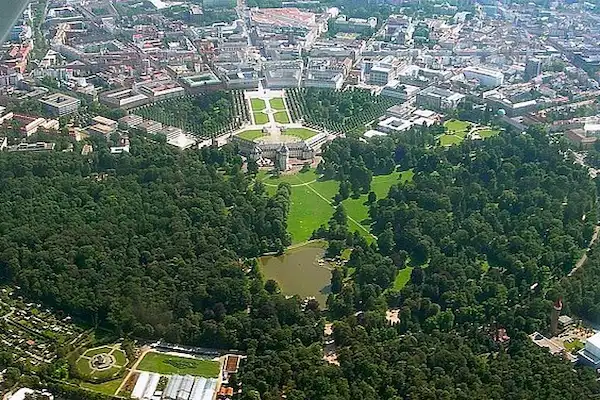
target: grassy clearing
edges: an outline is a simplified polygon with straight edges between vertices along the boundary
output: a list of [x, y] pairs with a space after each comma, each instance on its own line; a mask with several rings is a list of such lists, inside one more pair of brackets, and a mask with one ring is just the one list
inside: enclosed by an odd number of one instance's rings
[[113, 349], [110, 347], [106, 346], [102, 346], [102, 347], [87, 350], [83, 355], [90, 358], [96, 355], [106, 353], [110, 353]]
[[220, 367], [219, 363], [214, 361], [179, 357], [161, 353], [150, 352], [146, 354], [138, 366], [139, 370], [154, 372], [167, 375], [178, 374], [188, 374], [196, 376], [213, 377], [217, 377], [219, 373]]
[[92, 372], [92, 370], [90, 367], [90, 363], [89, 365], [90, 360], [85, 358], [79, 358], [76, 362], [76, 367], [80, 374], [84, 376], [90, 376]]
[[333, 214], [333, 207], [326, 201], [315, 193], [315, 190], [330, 202], [339, 189], [339, 183], [333, 180], [325, 181], [318, 181], [319, 176], [312, 170], [307, 172], [288, 175], [282, 175], [278, 178], [270, 177], [266, 172], [262, 171], [258, 174], [257, 179], [262, 180], [267, 186], [268, 193], [274, 194], [277, 186], [281, 183], [286, 182], [292, 185], [292, 192], [290, 210], [288, 217], [288, 231], [292, 238], [292, 244], [300, 243], [309, 239], [314, 231], [322, 225], [326, 225]]
[[471, 125], [472, 124], [466, 121], [456, 120], [449, 120], [444, 123], [444, 126], [449, 132], [454, 133], [462, 132], [467, 131]]
[[286, 111], [279, 111], [274, 114], [274, 118], [277, 123], [286, 124], [290, 123], [290, 121], [288, 115]]
[[[387, 175], [382, 175], [374, 176], [371, 185], [371, 190], [376, 194], [377, 199], [386, 198], [391, 186], [400, 182], [407, 182], [412, 180], [414, 173], [411, 169], [407, 171], [397, 172]], [[342, 202], [349, 216], [360, 223], [367, 228], [369, 228], [370, 224], [368, 213], [370, 206], [367, 202], [368, 198], [368, 194], [364, 194], [357, 198], [348, 198]]]
[[253, 141], [261, 137], [266, 136], [262, 131], [263, 130], [247, 130], [241, 132], [236, 135], [240, 137], [240, 138]]
[[258, 125], [267, 124], [269, 121], [268, 115], [262, 112], [254, 112], [253, 114], [254, 118], [254, 122]]
[[394, 290], [399, 290], [403, 288], [409, 281], [411, 276], [411, 274], [414, 268], [412, 267], [407, 267], [399, 271], [395, 279], [393, 287]]
[[264, 110], [266, 108], [266, 104], [264, 100], [256, 98], [253, 98], [249, 101], [251, 101], [251, 107], [253, 112], [256, 112]]
[[283, 98], [273, 98], [269, 100], [271, 108], [275, 110], [284, 110], [286, 109]]
[[123, 379], [116, 379], [106, 382], [97, 384], [88, 382], [80, 382], [80, 386], [88, 390], [104, 394], [111, 396], [115, 395], [115, 393], [119, 387]]
[[497, 135], [501, 132], [499, 130], [489, 129], [485, 129], [477, 132], [481, 138], [485, 139], [486, 138], [492, 137]]
[[121, 368], [119, 367], [114, 366], [105, 370], [99, 371], [95, 371], [91, 374], [93, 379], [98, 379], [102, 380], [113, 377], [116, 377], [121, 370]]
[[[324, 199], [331, 201], [339, 190], [339, 182], [330, 180], [326, 181], [319, 180], [319, 176], [312, 170], [308, 172], [289, 175], [282, 175], [277, 178], [271, 178], [266, 171], [259, 172], [257, 179], [266, 184], [268, 193], [274, 194], [279, 183], [286, 182], [292, 185], [292, 192], [290, 210], [288, 217], [288, 231], [292, 237], [292, 244], [300, 243], [309, 239], [314, 231], [322, 225], [326, 225], [333, 214], [334, 207]], [[361, 232], [368, 240], [372, 240], [372, 236], [367, 233], [363, 227], [369, 230], [367, 195], [365, 194], [356, 199], [350, 198], [342, 201], [347, 213], [356, 223], [351, 220], [348, 222], [350, 230]], [[372, 189], [376, 194], [378, 199], [386, 197], [390, 187], [394, 184], [412, 180], [414, 173], [410, 171], [397, 172], [387, 175], [374, 176], [372, 183]], [[317, 195], [315, 191], [321, 195]]]
[[112, 354], [112, 355], [115, 359], [116, 364], [120, 366], [125, 366], [127, 363], [127, 358], [125, 352], [121, 350], [115, 350]]
[[285, 135], [293, 136], [298, 137], [303, 140], [309, 139], [317, 134], [317, 132], [313, 130], [305, 128], [289, 128], [285, 130]]
[[458, 144], [464, 140], [464, 137], [462, 137], [455, 135], [453, 135], [445, 134], [439, 137], [441, 147], [442, 146], [450, 146], [456, 144]]

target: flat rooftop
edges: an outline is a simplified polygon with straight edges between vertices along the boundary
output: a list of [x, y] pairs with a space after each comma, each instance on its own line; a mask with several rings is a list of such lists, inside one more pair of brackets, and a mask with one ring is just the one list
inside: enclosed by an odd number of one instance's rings
[[59, 93], [55, 93], [40, 99], [42, 103], [58, 107], [58, 106], [62, 106], [67, 105], [78, 103], [81, 101], [76, 98]]

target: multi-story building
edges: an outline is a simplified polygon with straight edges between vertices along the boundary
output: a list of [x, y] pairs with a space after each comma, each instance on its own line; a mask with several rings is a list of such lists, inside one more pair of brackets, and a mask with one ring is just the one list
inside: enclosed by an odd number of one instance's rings
[[65, 95], [61, 93], [55, 93], [41, 99], [40, 100], [46, 111], [55, 116], [62, 116], [74, 113], [78, 110], [81, 103], [79, 99]]
[[464, 69], [463, 72], [464, 75], [467, 80], [473, 80], [477, 81], [479, 85], [489, 87], [497, 87], [503, 84], [504, 80], [504, 74], [500, 71], [495, 69], [482, 67], [478, 66], [471, 66]]
[[184, 88], [179, 85], [174, 81], [170, 80], [158, 80], [154, 81], [144, 82], [134, 85], [134, 89], [138, 92], [147, 96], [150, 100], [154, 102], [184, 96], [185, 92]]
[[416, 95], [416, 102], [417, 106], [428, 108], [440, 111], [456, 108], [459, 103], [464, 99], [464, 95], [452, 91], [437, 87], [432, 86], [424, 89]]
[[378, 60], [365, 60], [363, 63], [363, 69], [362, 71], [364, 79], [367, 83], [374, 85], [382, 86], [386, 85], [396, 78], [400, 64], [400, 61], [395, 57], [390, 55]]
[[342, 32], [353, 32], [360, 33], [367, 32], [371, 30], [376, 28], [377, 24], [377, 17], [371, 17], [367, 19], [357, 18], [349, 18], [345, 15], [341, 15], [334, 21], [334, 25], [336, 29]]
[[542, 71], [542, 64], [540, 60], [536, 58], [531, 58], [527, 60], [524, 73], [524, 78], [527, 82], [528, 81], [540, 75]]
[[137, 107], [146, 104], [150, 102], [150, 99], [145, 94], [137, 93], [131, 89], [119, 89], [117, 90], [101, 93], [99, 97], [101, 103], [114, 108], [121, 108], [125, 109]]
[[301, 59], [296, 61], [282, 62], [271, 62], [263, 63], [263, 73], [265, 77], [265, 83], [268, 88], [274, 88], [299, 87], [301, 81], [303, 69], [303, 63]]
[[406, 101], [416, 96], [416, 95], [420, 89], [419, 87], [404, 84], [398, 80], [392, 80], [385, 86], [381, 92], [381, 95], [396, 98], [402, 101]]

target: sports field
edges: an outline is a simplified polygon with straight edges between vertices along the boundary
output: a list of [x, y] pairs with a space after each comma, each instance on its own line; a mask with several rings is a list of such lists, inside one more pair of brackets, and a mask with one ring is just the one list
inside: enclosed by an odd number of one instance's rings
[[254, 112], [253, 115], [255, 124], [259, 125], [266, 124], [269, 122], [269, 118], [268, 118], [267, 114], [266, 114], [262, 112]]
[[219, 373], [220, 367], [219, 363], [215, 361], [205, 360], [190, 358], [179, 357], [163, 353], [149, 352], [144, 357], [136, 369], [167, 375], [180, 374], [184, 375], [187, 374], [196, 376], [213, 377], [217, 377]]
[[283, 98], [273, 98], [269, 100], [271, 108], [275, 110], [286, 110], [286, 109]]
[[254, 140], [264, 136], [267, 136], [261, 131], [263, 130], [246, 130], [237, 134], [238, 137], [248, 140]]
[[251, 103], [251, 107], [253, 112], [261, 111], [265, 109], [266, 108], [266, 104], [264, 100], [256, 98], [252, 98], [251, 100], [250, 98]]
[[[339, 191], [339, 182], [332, 180], [324, 181], [312, 170], [308, 172], [285, 175], [276, 178], [270, 177], [262, 170], [257, 177], [265, 184], [269, 193], [275, 193], [277, 185], [282, 182], [288, 182], [292, 187], [292, 192], [290, 210], [288, 217], [288, 231], [291, 235], [293, 244], [300, 243], [310, 239], [312, 233], [322, 225], [326, 225], [333, 214], [333, 198]], [[367, 196], [366, 194], [357, 199], [349, 199], [342, 201], [349, 217], [348, 225], [350, 230], [359, 232], [372, 241], [372, 237], [369, 229]], [[401, 179], [408, 182], [414, 174], [411, 170], [373, 177], [372, 188], [379, 198], [386, 197], [390, 187]]]
[[277, 123], [286, 124], [290, 123], [290, 121], [288, 115], [286, 111], [279, 111], [273, 114], [274, 118]]

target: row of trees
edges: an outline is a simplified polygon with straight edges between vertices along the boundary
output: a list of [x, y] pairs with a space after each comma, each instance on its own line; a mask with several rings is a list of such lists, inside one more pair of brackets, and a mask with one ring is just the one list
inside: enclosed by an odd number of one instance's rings
[[135, 109], [134, 113], [148, 119], [154, 120], [170, 126], [175, 126], [203, 137], [210, 137], [228, 130], [232, 130], [240, 126], [243, 120], [247, 120], [248, 116], [247, 111], [244, 113], [245, 108], [244, 104], [240, 104], [239, 93], [235, 92], [213, 92], [204, 94], [200, 96], [188, 96], [161, 101], [150, 105], [146, 105]]
[[318, 126], [333, 132], [346, 133], [363, 127], [368, 123], [384, 114], [387, 109], [398, 103], [395, 99], [385, 96], [373, 96], [370, 91], [358, 89], [340, 91], [312, 88], [286, 89], [286, 97], [289, 101], [291, 115], [293, 120], [298, 120], [302, 118], [308, 123]]

